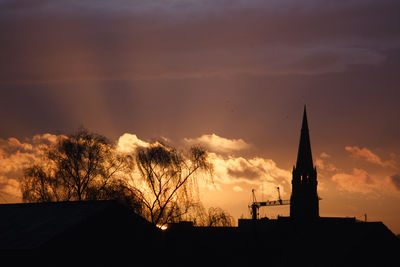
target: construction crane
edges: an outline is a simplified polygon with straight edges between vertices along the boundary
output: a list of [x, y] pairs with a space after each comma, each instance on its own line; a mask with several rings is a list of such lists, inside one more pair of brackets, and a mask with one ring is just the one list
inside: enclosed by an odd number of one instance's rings
[[257, 220], [258, 219], [259, 209], [260, 207], [269, 206], [273, 206], [290, 205], [290, 200], [282, 200], [281, 197], [280, 193], [280, 189], [281, 188], [277, 187], [278, 195], [278, 200], [261, 202], [257, 202], [255, 194], [255, 189], [252, 189], [253, 203], [249, 206], [251, 214], [253, 220]]

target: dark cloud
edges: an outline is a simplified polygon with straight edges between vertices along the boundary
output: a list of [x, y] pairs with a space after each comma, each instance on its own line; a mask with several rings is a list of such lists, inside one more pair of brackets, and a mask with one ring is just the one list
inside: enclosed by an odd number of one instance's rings
[[238, 170], [228, 168], [227, 172], [228, 174], [229, 175], [235, 178], [239, 178], [252, 181], [257, 180], [260, 178], [260, 173], [254, 170], [254, 168], [251, 168], [249, 167], [244, 169]]
[[395, 174], [395, 175], [390, 176], [390, 180], [395, 187], [396, 189], [400, 191], [400, 176], [399, 174]]
[[96, 80], [116, 80], [199, 77], [214, 75], [261, 74], [307, 74], [346, 71], [350, 65], [380, 65], [386, 57], [385, 50], [398, 48], [400, 41], [397, 29], [397, 11], [400, 5], [397, 1], [328, 1], [306, 1], [300, 4], [295, 1], [203, 1], [38, 1], [34, 4], [30, 1], [3, 1], [0, 10], [1, 49], [0, 54], [3, 63], [0, 69], [0, 82], [34, 82]]

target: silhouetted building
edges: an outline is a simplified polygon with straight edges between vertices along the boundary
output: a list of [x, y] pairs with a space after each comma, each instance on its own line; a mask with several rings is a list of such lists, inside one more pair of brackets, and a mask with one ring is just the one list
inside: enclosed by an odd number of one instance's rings
[[74, 202], [36, 203], [24, 204], [10, 204], [0, 205], [0, 261], [2, 266], [114, 266], [123, 266], [127, 262], [131, 265], [146, 265], [150, 256], [154, 254], [153, 245], [161, 243], [161, 231], [156, 227], [124, 206], [114, 201], [80, 201]]
[[290, 217], [294, 219], [305, 220], [315, 219], [319, 217], [319, 198], [317, 192], [317, 187], [318, 183], [317, 178], [317, 171], [313, 164], [312, 153], [307, 118], [306, 107], [304, 107], [304, 111], [301, 132], [296, 165], [293, 167], [292, 178], [292, 192], [290, 200]]
[[[304, 106], [304, 111], [297, 160], [296, 164], [293, 168], [292, 185], [292, 192], [290, 200], [290, 217], [279, 217], [275, 219], [264, 218], [259, 220], [249, 219], [239, 219], [237, 232], [228, 234], [232, 240], [223, 245], [229, 247], [234, 238], [240, 240], [239, 249], [234, 254], [240, 255], [240, 251], [244, 251], [248, 258], [237, 258], [234, 263], [241, 262], [245, 265], [257, 264], [260, 260], [259, 255], [268, 255], [268, 265], [286, 266], [398, 266], [397, 256], [400, 252], [400, 240], [381, 222], [365, 222], [359, 221], [354, 218], [324, 217], [319, 217], [319, 199], [317, 191], [317, 171], [313, 163], [306, 108]], [[201, 229], [192, 231], [206, 231]], [[236, 250], [232, 246], [230, 250]]]
[[247, 220], [248, 224], [237, 227], [183, 227], [176, 227], [164, 231], [167, 254], [171, 259], [175, 259], [174, 265], [181, 266], [191, 266], [191, 264], [198, 266], [277, 266], [281, 267], [306, 266], [318, 267], [337, 266], [398, 266], [398, 257], [400, 250], [400, 242], [392, 232], [381, 222], [363, 222], [357, 221], [353, 218], [326, 218], [305, 223], [297, 223], [290, 219], [283, 218], [276, 220]]
[[191, 223], [187, 222], [172, 224], [163, 232], [127, 208], [113, 201], [70, 202], [0, 205], [0, 259], [3, 266], [157, 266], [253, 266], [258, 265], [287, 267], [298, 266], [396, 266], [400, 249], [400, 240], [381, 222], [361, 222], [351, 218], [323, 218], [305, 223], [295, 221], [288, 217], [275, 220], [241, 220], [238, 227], [196, 227]]

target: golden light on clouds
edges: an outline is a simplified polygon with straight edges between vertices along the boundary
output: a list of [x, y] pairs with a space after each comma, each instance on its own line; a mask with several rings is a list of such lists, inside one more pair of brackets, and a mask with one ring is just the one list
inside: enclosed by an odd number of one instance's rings
[[338, 183], [341, 189], [351, 192], [369, 193], [373, 191], [376, 186], [375, 182], [365, 170], [354, 168], [351, 173], [339, 173], [332, 176], [332, 180]]
[[248, 149], [252, 146], [244, 141], [245, 140], [239, 139], [230, 139], [218, 136], [219, 135], [213, 134], [205, 134], [197, 138], [191, 139], [193, 138], [184, 138], [184, 141], [189, 144], [199, 144], [203, 145], [209, 149], [209, 150], [219, 152], [225, 152], [238, 151]]
[[[242, 151], [252, 149], [250, 145], [242, 139], [231, 139], [212, 134], [206, 134], [196, 138], [184, 138], [184, 144], [201, 144], [209, 150], [209, 160], [214, 165], [213, 186], [206, 184], [201, 187], [205, 190], [221, 190], [221, 185], [232, 185], [232, 192], [239, 192], [248, 191], [252, 188], [257, 188], [263, 194], [272, 198], [276, 193], [276, 187], [280, 186], [282, 195], [286, 197], [290, 197], [291, 170], [280, 168], [274, 160], [260, 157], [248, 157], [237, 155]], [[59, 136], [50, 134], [35, 135], [35, 136], [22, 142], [15, 138], [0, 141], [0, 191], [16, 199], [20, 198], [18, 183], [24, 168], [40, 160], [44, 148], [51, 144], [56, 142]], [[377, 192], [393, 193], [398, 191], [396, 175], [386, 175], [382, 178], [378, 178], [376, 174], [370, 175], [367, 170], [360, 168], [354, 168], [349, 171], [337, 168], [331, 161], [332, 156], [324, 151], [316, 159], [316, 164], [319, 170], [332, 173], [331, 179], [341, 190], [366, 194]], [[136, 134], [125, 133], [118, 138], [115, 148], [120, 152], [133, 154], [138, 147], [148, 147], [151, 143], [141, 139]], [[384, 167], [395, 167], [393, 160], [384, 161], [369, 149], [348, 146], [344, 149], [351, 153], [352, 157]], [[326, 191], [326, 183], [322, 182]]]
[[338, 170], [336, 166], [332, 163], [328, 162], [328, 161], [331, 157], [330, 155], [324, 152], [323, 152], [316, 158], [315, 163], [317, 169], [327, 171], [333, 172]]
[[[194, 139], [184, 138], [184, 143], [188, 145], [201, 145], [206, 147], [209, 151], [209, 159], [214, 167], [214, 171], [213, 175], [214, 185], [210, 186], [207, 182], [201, 188], [216, 190], [221, 188], [220, 184], [225, 184], [234, 185], [234, 192], [242, 192], [244, 189], [237, 184], [244, 183], [252, 187], [261, 188], [261, 184], [264, 189], [263, 193], [267, 195], [275, 195], [275, 188], [279, 185], [282, 189], [282, 195], [290, 195], [289, 187], [291, 176], [290, 171], [279, 168], [276, 163], [271, 159], [266, 159], [259, 157], [248, 158], [241, 156], [236, 156], [231, 153], [238, 152], [251, 148], [251, 146], [242, 139], [230, 139], [219, 136], [215, 134], [208, 134]], [[117, 146], [118, 151], [126, 153], [134, 153], [137, 148], [142, 147], [147, 147], [152, 143], [139, 139], [136, 134], [125, 133], [118, 139]]]
[[[232, 184], [235, 186], [239, 183], [244, 183], [250, 186], [258, 188], [263, 184], [264, 190], [264, 194], [271, 196], [275, 195], [275, 188], [278, 186], [282, 187], [282, 195], [289, 195], [289, 186], [291, 177], [291, 173], [290, 171], [279, 168], [273, 160], [256, 157], [254, 158], [249, 158], [229, 156], [225, 156], [214, 153], [210, 153], [210, 160], [214, 165], [214, 179], [217, 183]], [[237, 186], [235, 191], [238, 191]]]
[[138, 138], [137, 135], [133, 134], [126, 133], [119, 137], [119, 138], [117, 142], [117, 149], [119, 152], [128, 153], [133, 153], [139, 147], [147, 147], [151, 144]]
[[[12, 137], [5, 140], [0, 138], [0, 192], [1, 200], [7, 202], [21, 202], [21, 194], [19, 186], [19, 180], [22, 178], [24, 169], [31, 165], [39, 162], [42, 157], [44, 149], [49, 145], [54, 143], [58, 140], [59, 136], [48, 134], [41, 135], [36, 135], [22, 142], [17, 139]], [[65, 137], [62, 134], [61, 137]]]
[[[291, 170], [280, 166], [274, 159], [260, 156], [256, 154], [256, 149], [242, 138], [231, 139], [213, 134], [204, 134], [197, 138], [184, 138], [175, 142], [178, 150], [184, 150], [186, 146], [199, 144], [207, 148], [209, 155], [209, 161], [214, 165], [214, 170], [211, 183], [206, 179], [198, 179], [200, 198], [206, 205], [219, 206], [227, 210], [236, 218], [248, 215], [247, 207], [251, 197], [251, 190], [256, 189], [257, 198], [274, 201], [277, 197], [276, 187], [280, 188], [282, 199], [289, 199], [291, 192]], [[384, 160], [369, 149], [355, 146], [346, 146], [344, 150], [344, 159], [353, 159], [356, 166], [350, 168], [337, 161], [337, 157], [331, 152], [321, 152], [316, 158], [316, 164], [319, 175], [319, 193], [324, 200], [322, 214], [330, 214], [330, 209], [338, 209], [336, 202], [339, 193], [348, 196], [369, 197], [393, 198], [398, 199], [400, 195], [400, 180], [394, 154], [390, 154], [390, 160]], [[19, 182], [23, 174], [23, 170], [30, 165], [41, 160], [43, 151], [47, 146], [55, 143], [61, 136], [49, 134], [43, 134], [27, 138], [22, 141], [16, 138], [0, 139], [0, 202], [21, 202], [21, 196]], [[116, 139], [115, 148], [121, 153], [134, 153], [138, 147], [146, 147], [158, 143], [142, 139], [133, 133], [124, 133]], [[282, 208], [281, 210], [271, 209], [267, 212], [268, 216], [287, 214], [288, 210]], [[135, 176], [139, 175], [135, 169], [130, 178], [136, 186], [140, 186], [139, 180], [135, 181]], [[356, 213], [364, 212], [364, 206], [352, 206], [352, 210]], [[174, 145], [174, 141], [168, 140], [170, 144]]]
[[382, 161], [380, 157], [367, 148], [360, 148], [356, 146], [346, 146], [345, 149], [346, 151], [350, 152], [352, 156], [356, 158], [360, 158], [365, 160], [368, 162], [379, 165], [383, 167], [389, 167], [396, 168], [396, 162], [393, 160]]
[[369, 194], [376, 196], [381, 195], [393, 195], [395, 196], [399, 194], [398, 180], [398, 175], [386, 176], [369, 174], [366, 170], [362, 169], [355, 168], [349, 173], [343, 173], [345, 172], [338, 173], [332, 176], [332, 181], [336, 182], [341, 190], [347, 191], [352, 193], [356, 193]]

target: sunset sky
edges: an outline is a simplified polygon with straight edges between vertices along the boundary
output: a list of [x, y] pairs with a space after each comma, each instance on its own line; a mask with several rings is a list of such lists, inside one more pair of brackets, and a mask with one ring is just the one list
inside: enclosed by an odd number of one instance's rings
[[[258, 200], [273, 200], [277, 198], [276, 186], [280, 186], [283, 199], [289, 199], [291, 190], [291, 170], [296, 161], [303, 108], [306, 103], [313, 156], [318, 173], [321, 216], [349, 216], [363, 219], [366, 212], [370, 221], [382, 221], [396, 234], [400, 233], [400, 42], [399, 26], [400, 0], [305, 0], [301, 1], [289, 0], [117, 0], [113, 1], [99, 0], [69, 1], [53, 0], [0, 0], [0, 203], [21, 201], [18, 183], [24, 168], [36, 160], [40, 146], [54, 141], [57, 135], [72, 133], [81, 126], [106, 136], [121, 148], [127, 150], [162, 139], [182, 150], [193, 144], [201, 144], [208, 148], [215, 169], [214, 183], [200, 187], [204, 203], [208, 206], [218, 206], [230, 212], [235, 218], [248, 217], [252, 188], [256, 189]], [[289, 215], [289, 206], [260, 209], [262, 216]]]

